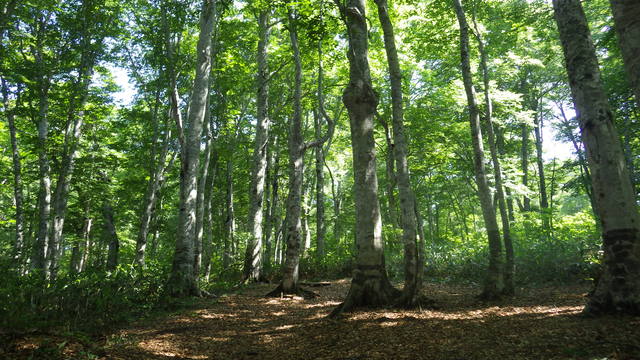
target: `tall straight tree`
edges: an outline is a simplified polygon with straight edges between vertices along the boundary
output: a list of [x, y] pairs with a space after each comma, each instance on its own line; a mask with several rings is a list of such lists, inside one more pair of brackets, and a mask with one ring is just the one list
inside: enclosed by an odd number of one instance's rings
[[621, 51], [623, 56], [625, 67], [634, 93], [637, 106], [640, 110], [640, 20], [640, 1], [634, 0], [610, 0], [612, 10], [614, 19], [615, 28], [617, 32]]
[[271, 9], [262, 9], [258, 16], [258, 39], [257, 60], [258, 70], [256, 83], [257, 89], [257, 109], [256, 130], [253, 155], [251, 185], [249, 195], [249, 213], [248, 224], [250, 235], [247, 245], [244, 264], [244, 280], [250, 282], [261, 280], [262, 261], [263, 209], [264, 191], [266, 178], [267, 152], [270, 125], [268, 100], [269, 94], [268, 46], [271, 29], [270, 19], [271, 15]]
[[489, 242], [489, 266], [481, 298], [492, 299], [500, 297], [503, 290], [503, 273], [501, 256], [502, 250], [500, 235], [495, 211], [487, 179], [484, 157], [483, 141], [480, 123], [479, 112], [471, 72], [469, 42], [469, 28], [461, 0], [453, 0], [454, 5], [460, 28], [460, 48], [463, 80], [468, 104], [468, 112], [473, 146], [475, 175], [481, 207]]
[[402, 229], [404, 248], [404, 285], [401, 303], [406, 306], [414, 306], [418, 304], [418, 298], [421, 287], [420, 278], [418, 272], [422, 271], [423, 265], [419, 263], [418, 251], [417, 247], [418, 241], [415, 207], [415, 198], [411, 186], [408, 163], [408, 148], [404, 126], [404, 109], [402, 87], [402, 75], [395, 42], [393, 26], [389, 14], [387, 0], [375, 0], [378, 10], [378, 14], [384, 34], [384, 41], [390, 78], [392, 107], [393, 131], [394, 144], [393, 151], [396, 164], [396, 175], [400, 204], [400, 221]]
[[288, 9], [288, 27], [293, 55], [295, 69], [294, 102], [294, 110], [290, 120], [288, 148], [289, 152], [289, 190], [286, 202], [286, 251], [282, 282], [278, 287], [267, 295], [278, 296], [283, 293], [296, 293], [309, 294], [298, 287], [298, 274], [301, 251], [302, 229], [302, 211], [304, 168], [304, 155], [308, 149], [322, 146], [333, 130], [333, 122], [328, 116], [329, 127], [325, 136], [310, 142], [304, 142], [302, 123], [302, 63], [298, 41], [297, 16], [295, 9]]
[[[212, 35], [216, 19], [216, 0], [204, 0], [200, 17], [199, 36], [197, 47], [197, 55], [196, 70], [187, 117], [188, 121], [187, 136], [180, 136], [183, 140], [181, 144], [180, 199], [178, 225], [178, 230], [173, 258], [172, 268], [167, 287], [167, 294], [177, 297], [200, 295], [193, 269], [194, 259], [194, 249], [196, 234], [196, 214], [197, 180], [200, 151], [200, 140], [207, 107], [209, 92], [209, 85], [212, 61]], [[185, 128], [178, 131], [184, 132]]]
[[494, 128], [493, 112], [493, 108], [490, 90], [490, 76], [488, 62], [488, 54], [485, 46], [485, 42], [473, 17], [474, 32], [478, 45], [478, 49], [480, 53], [480, 67], [482, 71], [483, 87], [483, 91], [485, 103], [485, 126], [487, 130], [488, 140], [493, 168], [496, 189], [495, 193], [497, 200], [501, 218], [502, 232], [505, 250], [504, 286], [503, 293], [506, 295], [513, 295], [515, 291], [514, 279], [515, 265], [514, 252], [510, 229], [511, 227], [503, 181], [502, 168], [498, 153]]
[[339, 0], [335, 0], [347, 29], [349, 44], [348, 55], [350, 80], [343, 94], [343, 100], [350, 119], [350, 128], [353, 153], [354, 193], [356, 220], [355, 238], [357, 251], [355, 268], [353, 272], [351, 286], [344, 302], [334, 309], [330, 316], [336, 316], [357, 306], [380, 306], [392, 304], [399, 295], [398, 290], [393, 287], [388, 279], [385, 264], [382, 235], [382, 227], [376, 170], [375, 143], [373, 133], [378, 96], [373, 89], [368, 58], [368, 32], [364, 0], [349, 0], [343, 3]]
[[10, 106], [9, 86], [6, 80], [0, 78], [2, 99], [4, 110], [6, 116], [9, 129], [10, 140], [12, 156], [13, 174], [13, 181], [15, 209], [15, 235], [13, 247], [13, 256], [19, 269], [22, 269], [23, 254], [25, 243], [25, 231], [24, 227], [25, 219], [23, 202], [24, 198], [22, 178], [22, 169], [21, 158], [18, 145], [17, 132], [15, 121], [15, 117], [16, 107], [19, 100], [22, 89], [20, 87], [17, 91], [16, 105]]
[[553, 0], [555, 16], [564, 53], [569, 82], [591, 174], [596, 206], [602, 228], [602, 234], [604, 249], [604, 266], [602, 275], [588, 301], [585, 312], [595, 314], [605, 313], [640, 314], [640, 219], [632, 185], [627, 170], [620, 141], [614, 123], [614, 118], [601, 82], [598, 62], [585, 15], [579, 0]]

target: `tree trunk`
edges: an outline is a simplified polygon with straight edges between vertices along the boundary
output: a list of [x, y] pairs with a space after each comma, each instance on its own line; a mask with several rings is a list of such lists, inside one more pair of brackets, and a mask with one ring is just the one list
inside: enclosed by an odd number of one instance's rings
[[206, 185], [210, 176], [209, 173], [214, 150], [213, 140], [214, 142], [213, 133], [211, 127], [211, 122], [209, 119], [209, 102], [207, 98], [206, 106], [204, 127], [202, 135], [206, 136], [205, 152], [201, 168], [197, 182], [196, 209], [195, 237], [194, 252], [194, 276], [199, 280], [202, 265], [203, 247], [205, 208], [205, 194], [207, 190]]
[[[324, 174], [324, 149], [321, 145], [315, 148], [315, 172], [316, 182], [315, 187], [316, 209], [316, 260], [322, 260], [325, 256], [325, 236], [326, 232], [325, 217], [325, 206], [324, 185], [325, 181]], [[314, 114], [314, 123], [315, 137], [318, 138], [322, 137], [321, 130], [321, 124], [320, 115], [317, 110]]]
[[[506, 258], [504, 273], [504, 285], [503, 294], [508, 295], [514, 295], [515, 291], [514, 277], [515, 267], [514, 251], [511, 236], [511, 227], [504, 190], [501, 164], [498, 155], [496, 140], [494, 130], [492, 100], [490, 94], [490, 81], [488, 65], [488, 58], [484, 42], [476, 25], [475, 33], [481, 57], [480, 65], [482, 70], [485, 105], [485, 123], [487, 129], [488, 139], [494, 174], [496, 191], [496, 197], [500, 213], [502, 228], [502, 232]], [[541, 152], [539, 156], [541, 161]]]
[[51, 203], [51, 186], [49, 157], [47, 152], [48, 142], [49, 121], [48, 116], [50, 79], [46, 72], [46, 65], [43, 58], [42, 29], [45, 25], [42, 18], [38, 20], [41, 28], [36, 37], [36, 50], [34, 54], [38, 73], [36, 80], [38, 99], [38, 139], [37, 141], [39, 172], [38, 213], [38, 226], [37, 237], [35, 243], [33, 261], [32, 259], [33, 268], [40, 271], [45, 278], [49, 277], [49, 268], [46, 261], [47, 247], [49, 243]]
[[637, 106], [640, 110], [640, 22], [637, 20], [640, 19], [640, 3], [636, 0], [610, 0], [614, 22], [625, 66], [632, 88], [634, 92]]
[[209, 83], [212, 61], [212, 35], [216, 18], [216, 0], [204, 0], [200, 21], [200, 32], [197, 47], [197, 54], [196, 70], [188, 113], [188, 137], [181, 143], [180, 205], [177, 235], [171, 273], [167, 286], [167, 291], [169, 295], [178, 297], [195, 295], [199, 297], [200, 293], [193, 271], [195, 236], [197, 182], [202, 126], [205, 116], [210, 84]]
[[[3, 105], [8, 124], [10, 139], [12, 156], [13, 174], [13, 180], [15, 211], [15, 235], [13, 247], [13, 258], [20, 272], [22, 272], [23, 260], [23, 253], [25, 249], [24, 216], [23, 202], [24, 200], [22, 178], [22, 172], [21, 159], [18, 146], [17, 137], [17, 132], [15, 122], [15, 111], [18, 101], [16, 99], [16, 104], [12, 109], [10, 105], [9, 92], [8, 84], [3, 77], [1, 83], [2, 87], [1, 91], [3, 99]], [[21, 89], [18, 89], [18, 97], [19, 99]]]
[[383, 29], [385, 46], [390, 77], [394, 144], [393, 150], [397, 171], [396, 175], [400, 204], [400, 222], [403, 233], [404, 253], [404, 271], [405, 275], [403, 293], [400, 303], [404, 306], [418, 306], [420, 289], [422, 285], [419, 280], [419, 274], [424, 266], [419, 263], [418, 248], [418, 241], [415, 197], [411, 187], [408, 163], [408, 147], [404, 127], [404, 116], [402, 86], [402, 75], [395, 42], [393, 25], [389, 16], [387, 0], [375, 0], [378, 10], [379, 19]]
[[104, 221], [104, 228], [107, 242], [108, 246], [108, 253], [106, 267], [107, 271], [113, 271], [117, 268], [118, 264], [119, 256], [119, 239], [116, 230], [114, 220], [114, 213], [111, 204], [110, 200], [106, 199], [103, 204], [103, 208], [102, 210]]
[[373, 134], [375, 113], [378, 102], [378, 96], [372, 86], [368, 56], [368, 33], [364, 0], [347, 0], [345, 7], [337, 1], [348, 32], [349, 46], [348, 53], [350, 81], [343, 94], [343, 100], [349, 116], [353, 154], [354, 184], [354, 195], [356, 219], [355, 237], [356, 241], [356, 267], [353, 274], [350, 290], [344, 302], [333, 310], [331, 315], [335, 316], [354, 307], [371, 305], [375, 306], [388, 305], [394, 302], [399, 295], [398, 290], [393, 287], [388, 279], [385, 266], [382, 235], [382, 227], [376, 170], [375, 142]]
[[[268, 296], [279, 296], [281, 293], [311, 295], [298, 287], [298, 276], [302, 230], [302, 203], [304, 171], [304, 155], [307, 149], [314, 147], [321, 147], [333, 130], [332, 121], [326, 136], [308, 143], [304, 142], [302, 127], [302, 62], [298, 43], [297, 20], [294, 10], [289, 9], [288, 16], [290, 38], [295, 68], [294, 95], [294, 112], [290, 121], [288, 144], [289, 152], [289, 191], [286, 204], [286, 251], [282, 282], [278, 287], [268, 294]], [[325, 116], [329, 122], [329, 117]]]
[[460, 46], [463, 80], [467, 97], [471, 134], [474, 149], [474, 164], [476, 183], [489, 243], [489, 266], [483, 290], [481, 297], [488, 299], [498, 298], [503, 290], [503, 273], [501, 257], [502, 249], [498, 225], [485, 170], [483, 143], [479, 115], [472, 78], [469, 51], [469, 28], [462, 5], [460, 0], [453, 0], [460, 28]]
[[553, 6], [565, 57], [569, 81], [591, 172], [596, 203], [601, 223], [604, 246], [604, 269], [595, 289], [589, 298], [585, 312], [596, 314], [605, 313], [640, 314], [640, 220], [633, 190], [624, 162], [621, 146], [607, 98], [601, 83], [597, 58], [585, 16], [579, 0], [553, 0]]
[[249, 195], [249, 216], [248, 223], [250, 235], [247, 245], [244, 264], [244, 280], [248, 282], [260, 281], [262, 268], [261, 257], [263, 229], [263, 206], [267, 159], [267, 152], [270, 122], [268, 115], [269, 106], [268, 101], [269, 93], [268, 46], [270, 35], [270, 20], [271, 10], [264, 10], [259, 14], [258, 21], [259, 38], [257, 56], [258, 69], [257, 80], [257, 108], [256, 131], [252, 167], [251, 185]]
[[235, 240], [235, 222], [234, 199], [234, 187], [233, 174], [234, 168], [232, 156], [227, 161], [226, 168], [227, 166], [226, 177], [226, 204], [225, 237], [223, 251], [223, 268], [227, 268], [231, 262], [231, 247]]
[[[141, 269], [145, 264], [145, 255], [147, 242], [151, 221], [153, 217], [160, 185], [160, 181], [166, 168], [166, 162], [171, 134], [170, 129], [165, 122], [165, 133], [163, 139], [162, 144], [158, 144], [160, 133], [160, 126], [158, 113], [160, 89], [157, 90], [152, 117], [154, 125], [154, 134], [152, 144], [151, 165], [149, 169], [150, 173], [141, 213], [140, 226], [137, 236], [135, 262]], [[161, 146], [160, 153], [157, 149]]]
[[[74, 92], [71, 98], [65, 135], [62, 167], [57, 180], [52, 206], [54, 211], [48, 249], [48, 257], [50, 276], [53, 281], [56, 277], [58, 270], [58, 262], [63, 245], [63, 231], [66, 214], [68, 197], [74, 168], [85, 118], [85, 107], [89, 97], [89, 88], [93, 79], [94, 67], [97, 55], [91, 48], [94, 42], [98, 44], [102, 43], [102, 39], [91, 38], [90, 30], [84, 26], [81, 42], [82, 46], [82, 51], [77, 81], [74, 85]], [[83, 5], [83, 18], [86, 22], [92, 14], [92, 8]]]
[[[525, 124], [521, 124], [521, 160], [522, 182], [523, 186], [527, 189], [529, 185], [528, 177], [529, 157], [529, 134], [530, 130], [529, 125]], [[527, 195], [523, 195], [523, 202], [520, 210], [524, 212], [531, 212], [530, 199]]]
[[213, 193], [213, 189], [218, 168], [218, 154], [213, 145], [209, 150], [211, 154], [207, 173], [207, 177], [204, 186], [204, 197], [203, 218], [203, 243], [204, 241], [203, 252], [204, 256], [203, 260], [204, 274], [205, 281], [209, 281], [211, 262], [214, 247], [213, 220], [212, 211]]
[[[279, 153], [277, 151], [270, 157], [269, 166], [271, 176], [270, 177], [270, 193], [271, 197], [268, 207], [269, 211], [265, 227], [265, 250], [263, 259], [265, 273], [269, 273], [272, 267], [273, 249], [273, 234], [274, 224], [276, 224], [279, 212], [278, 210], [279, 206], [279, 178], [280, 174]], [[274, 149], [278, 148], [277, 137], [274, 141]]]
[[543, 220], [543, 230], [548, 234], [550, 226], [549, 225], [550, 218], [549, 207], [545, 175], [544, 171], [543, 150], [543, 143], [542, 132], [543, 126], [542, 111], [539, 110], [535, 118], [535, 123], [534, 132], [536, 144], [536, 159], [538, 170], [540, 212]]

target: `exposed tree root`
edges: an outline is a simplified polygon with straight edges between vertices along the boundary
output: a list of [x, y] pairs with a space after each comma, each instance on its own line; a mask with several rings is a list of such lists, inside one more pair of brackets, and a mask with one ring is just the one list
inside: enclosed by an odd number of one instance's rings
[[355, 270], [350, 289], [346, 297], [344, 302], [337, 306], [328, 316], [328, 318], [335, 318], [358, 307], [383, 307], [392, 306], [401, 295], [400, 291], [392, 286], [385, 274], [384, 270], [378, 269], [372, 269], [368, 270]]
[[287, 295], [296, 295], [304, 298], [305, 299], [312, 299], [320, 296], [318, 294], [309, 290], [304, 289], [299, 286], [297, 286], [292, 289], [285, 291], [283, 287], [282, 282], [273, 290], [265, 295], [265, 297], [277, 297], [281, 298]]

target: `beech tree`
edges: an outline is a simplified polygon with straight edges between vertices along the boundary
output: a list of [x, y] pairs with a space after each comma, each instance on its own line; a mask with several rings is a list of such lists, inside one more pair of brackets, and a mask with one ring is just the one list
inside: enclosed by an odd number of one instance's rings
[[590, 298], [585, 311], [589, 313], [640, 313], [640, 219], [632, 185], [631, 185], [611, 110], [601, 83], [597, 57], [585, 15], [579, 0], [553, 0], [555, 17], [564, 53], [569, 82], [590, 170], [596, 206], [602, 230], [604, 254], [603, 272]]

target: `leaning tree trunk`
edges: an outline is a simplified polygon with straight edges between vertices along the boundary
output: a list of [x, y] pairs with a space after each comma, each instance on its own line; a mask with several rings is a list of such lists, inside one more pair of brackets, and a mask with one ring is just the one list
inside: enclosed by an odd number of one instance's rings
[[601, 82], [598, 62], [585, 15], [579, 0], [553, 0], [556, 20], [565, 57], [569, 81], [580, 127], [582, 139], [585, 146], [593, 183], [594, 193], [601, 224], [604, 247], [604, 264], [603, 273], [588, 301], [585, 312], [595, 314], [605, 313], [640, 314], [640, 218], [632, 186], [627, 171], [619, 138], [614, 123], [614, 118]]
[[404, 253], [404, 271], [405, 275], [403, 293], [400, 303], [404, 306], [414, 306], [418, 304], [421, 287], [419, 272], [422, 271], [423, 265], [419, 263], [418, 248], [418, 239], [415, 208], [416, 210], [415, 199], [411, 186], [407, 157], [408, 147], [405, 136], [402, 85], [402, 77], [394, 35], [393, 25], [389, 16], [387, 0], [375, 0], [378, 9], [378, 13], [384, 34], [384, 40], [389, 70], [391, 89], [394, 147], [393, 151], [397, 169], [396, 174], [401, 211], [400, 220], [403, 233]]
[[22, 272], [23, 260], [23, 254], [25, 246], [24, 226], [23, 193], [22, 174], [21, 159], [18, 146], [17, 137], [17, 131], [15, 123], [15, 116], [16, 104], [12, 109], [10, 105], [8, 84], [3, 77], [1, 83], [2, 87], [1, 91], [3, 99], [3, 105], [8, 124], [10, 139], [12, 156], [14, 191], [15, 213], [15, 235], [13, 247], [13, 257], [20, 272]]
[[494, 131], [492, 100], [490, 94], [490, 81], [487, 55], [484, 42], [476, 25], [475, 30], [475, 34], [479, 50], [481, 57], [480, 62], [483, 78], [483, 88], [485, 103], [485, 119], [488, 137], [490, 152], [493, 166], [497, 200], [501, 219], [503, 240], [505, 249], [506, 261], [504, 271], [504, 285], [503, 294], [512, 296], [515, 292], [514, 278], [515, 266], [514, 252], [510, 229], [511, 227], [504, 189], [501, 164], [498, 155], [495, 132]]
[[636, 0], [610, 0], [615, 26], [618, 36], [620, 47], [623, 57], [626, 71], [629, 77], [632, 88], [634, 92], [637, 105], [640, 110], [640, 20], [640, 2]]
[[483, 141], [482, 136], [479, 115], [472, 78], [469, 51], [469, 29], [465, 14], [460, 0], [453, 0], [460, 27], [460, 47], [462, 67], [462, 72], [465, 90], [467, 96], [469, 117], [474, 151], [474, 166], [479, 198], [489, 242], [489, 266], [483, 290], [481, 297], [488, 299], [498, 298], [503, 290], [503, 273], [501, 257], [502, 249], [499, 229], [487, 179], [484, 161]]
[[364, 0], [348, 0], [345, 6], [337, 1], [348, 32], [349, 46], [348, 53], [350, 80], [343, 94], [343, 100], [349, 116], [353, 154], [354, 184], [354, 195], [356, 219], [355, 239], [357, 252], [356, 257], [356, 266], [353, 275], [350, 289], [344, 302], [334, 309], [331, 315], [336, 316], [357, 306], [380, 306], [392, 304], [400, 293], [393, 287], [388, 279], [385, 266], [382, 235], [382, 225], [378, 193], [374, 133], [374, 118], [378, 101], [378, 96], [372, 86], [368, 56], [368, 33]]
[[269, 91], [268, 86], [269, 81], [268, 58], [268, 46], [270, 34], [270, 18], [271, 10], [264, 10], [259, 14], [258, 21], [259, 38], [257, 56], [258, 69], [257, 80], [257, 108], [256, 131], [252, 167], [251, 185], [249, 195], [249, 215], [248, 224], [250, 235], [247, 245], [244, 264], [244, 280], [248, 282], [259, 281], [262, 269], [261, 255], [263, 228], [263, 204], [266, 173], [267, 155], [270, 121], [268, 114], [269, 107], [268, 102]]
[[167, 293], [172, 296], [180, 297], [184, 296], [201, 295], [193, 271], [195, 237], [197, 180], [200, 150], [200, 141], [209, 91], [209, 82], [211, 70], [212, 44], [212, 35], [216, 18], [216, 0], [204, 0], [200, 21], [200, 32], [197, 47], [197, 56], [196, 70], [188, 113], [188, 137], [180, 137], [184, 140], [181, 145], [180, 198], [178, 229], [171, 272], [167, 287]]

